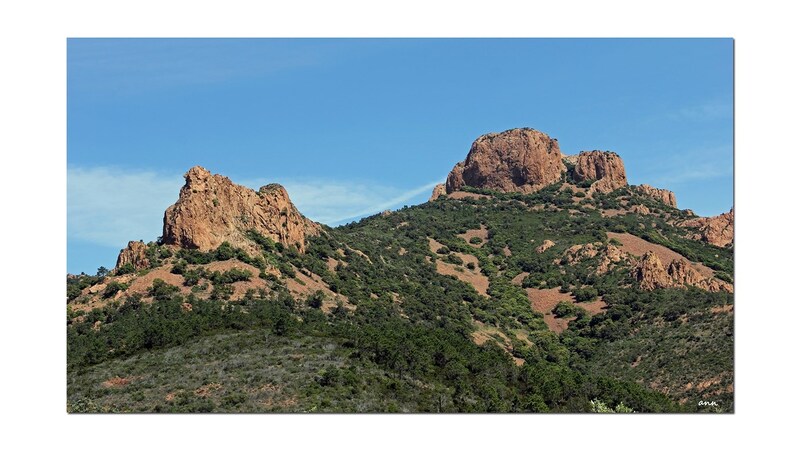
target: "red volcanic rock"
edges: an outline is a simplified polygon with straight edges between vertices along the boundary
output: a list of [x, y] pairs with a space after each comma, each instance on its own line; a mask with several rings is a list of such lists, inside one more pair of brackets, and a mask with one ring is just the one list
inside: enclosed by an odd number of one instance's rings
[[672, 281], [658, 256], [653, 251], [648, 251], [642, 257], [637, 265], [633, 268], [632, 273], [633, 277], [638, 281], [641, 288], [645, 290], [653, 290], [659, 288], [671, 287], [673, 285]]
[[694, 286], [712, 292], [724, 291], [733, 293], [733, 288], [731, 284], [718, 279], [704, 276], [694, 269], [685, 260], [676, 259], [671, 262], [666, 269], [657, 255], [650, 250], [642, 256], [639, 262], [632, 270], [632, 275], [639, 283], [640, 288], [647, 290], [652, 290], [660, 288]]
[[557, 141], [543, 133], [529, 128], [507, 130], [501, 133], [492, 133], [481, 136], [475, 140], [465, 160], [456, 165], [447, 177], [446, 192], [451, 193], [467, 186], [505, 192], [533, 192], [560, 180], [565, 169]]
[[627, 180], [623, 162], [619, 155], [613, 152], [601, 151], [595, 150], [593, 151], [581, 151], [574, 160], [575, 164], [574, 174], [576, 181], [580, 182], [585, 181], [595, 181], [589, 190], [605, 193], [614, 191], [614, 190], [627, 185]]
[[443, 195], [446, 195], [447, 193], [446, 189], [445, 184], [437, 184], [434, 188], [432, 192], [431, 196], [429, 200], [430, 202], [434, 201]]
[[305, 243], [307, 235], [318, 235], [321, 229], [319, 225], [303, 217], [291, 202], [285, 189], [277, 184], [271, 184], [260, 188], [258, 192], [236, 184], [226, 177], [212, 174], [204, 168], [197, 166], [190, 169], [185, 176], [186, 183], [181, 189], [178, 201], [167, 209], [164, 216], [163, 239], [164, 244], [205, 251], [215, 249], [224, 242], [251, 252], [257, 251], [255, 245], [246, 235], [247, 230], [254, 230], [286, 246], [294, 246], [301, 252], [305, 250]]
[[634, 187], [634, 191], [640, 194], [654, 199], [672, 207], [677, 209], [677, 204], [675, 194], [671, 191], [650, 186], [646, 184], [642, 184]]
[[733, 243], [734, 233], [734, 212], [733, 207], [728, 213], [724, 213], [718, 216], [703, 218], [689, 219], [679, 224], [681, 227], [688, 228], [695, 232], [688, 237], [698, 240], [701, 240], [717, 247], [724, 247]]
[[136, 270], [146, 269], [150, 266], [150, 262], [146, 254], [147, 246], [141, 241], [130, 241], [126, 248], [122, 249], [119, 254], [116, 265], [116, 270], [129, 263]]

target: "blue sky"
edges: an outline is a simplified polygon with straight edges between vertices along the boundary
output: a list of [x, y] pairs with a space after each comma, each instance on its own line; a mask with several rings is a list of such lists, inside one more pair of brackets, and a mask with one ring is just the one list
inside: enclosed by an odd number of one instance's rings
[[369, 214], [427, 201], [433, 183], [442, 182], [453, 165], [464, 158], [473, 140], [481, 134], [528, 126], [557, 138], [565, 155], [591, 149], [612, 150], [623, 156], [630, 184], [646, 183], [675, 191], [680, 208], [690, 208], [702, 216], [725, 212], [733, 205], [733, 41], [729, 39], [417, 39], [396, 40], [363, 39], [131, 39], [127, 40], [71, 39], [67, 41], [68, 143], [67, 151], [68, 211], [67, 247], [68, 271], [94, 273], [99, 266], [113, 267], [118, 251], [130, 240], [153, 240], [161, 234], [162, 211], [176, 200], [184, 172], [196, 164], [254, 188], [273, 181], [284, 184], [300, 211], [315, 220], [336, 226]]

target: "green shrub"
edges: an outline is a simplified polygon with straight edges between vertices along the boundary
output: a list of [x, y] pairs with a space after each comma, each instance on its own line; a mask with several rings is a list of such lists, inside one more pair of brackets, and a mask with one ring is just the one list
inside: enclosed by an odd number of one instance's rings
[[116, 275], [121, 275], [130, 274], [135, 272], [135, 270], [134, 266], [130, 263], [125, 263], [125, 264], [116, 269]]
[[118, 292], [123, 291], [127, 289], [128, 285], [117, 281], [112, 281], [107, 284], [105, 289], [101, 295], [105, 298], [109, 298], [114, 296]]
[[173, 295], [179, 292], [181, 290], [176, 286], [170, 285], [163, 280], [158, 278], [153, 281], [152, 287], [148, 289], [148, 296], [152, 297], [156, 300], [168, 300], [173, 297]]
[[596, 288], [592, 287], [577, 289], [574, 293], [575, 298], [577, 302], [586, 302], [594, 300], [598, 296], [598, 292]]

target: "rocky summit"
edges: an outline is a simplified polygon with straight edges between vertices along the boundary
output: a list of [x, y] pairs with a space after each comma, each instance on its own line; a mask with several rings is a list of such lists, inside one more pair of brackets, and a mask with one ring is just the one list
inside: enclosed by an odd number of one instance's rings
[[623, 162], [620, 156], [614, 152], [593, 150], [595, 151], [588, 151], [580, 152], [575, 159], [574, 176], [575, 181], [580, 182], [588, 181], [593, 182], [590, 189], [594, 191], [606, 193], [611, 192], [619, 188], [627, 185], [627, 179]]
[[492, 133], [481, 136], [474, 141], [465, 160], [457, 164], [447, 177], [446, 192], [450, 193], [460, 190], [466, 186], [488, 189], [503, 192], [518, 192], [527, 193], [536, 191], [561, 179], [561, 174], [566, 171], [557, 140], [551, 138], [544, 133], [528, 128], [506, 130], [501, 133]]
[[120, 268], [129, 264], [134, 270], [146, 269], [150, 265], [149, 260], [146, 254], [147, 246], [141, 241], [130, 241], [126, 247], [120, 251], [115, 268]]
[[628, 185], [623, 161], [617, 153], [609, 151], [583, 151], [576, 155], [565, 156], [561, 153], [558, 142], [542, 132], [528, 128], [520, 128], [482, 135], [474, 141], [464, 161], [457, 163], [448, 176], [444, 188], [439, 185], [435, 186], [431, 201], [445, 194], [449, 194], [469, 187], [501, 192], [531, 193], [553, 184], [564, 181], [574, 184], [590, 184], [589, 193], [595, 192], [608, 193]]
[[306, 236], [319, 234], [320, 226], [304, 217], [294, 206], [284, 188], [276, 183], [264, 186], [257, 191], [235, 184], [227, 177], [212, 174], [202, 167], [194, 166], [184, 176], [186, 181], [180, 192], [178, 201], [167, 209], [164, 215], [162, 240], [164, 244], [204, 251], [215, 249], [225, 241], [236, 247], [255, 251], [254, 242], [245, 235], [250, 229], [286, 246], [295, 246], [301, 253], [306, 249]]

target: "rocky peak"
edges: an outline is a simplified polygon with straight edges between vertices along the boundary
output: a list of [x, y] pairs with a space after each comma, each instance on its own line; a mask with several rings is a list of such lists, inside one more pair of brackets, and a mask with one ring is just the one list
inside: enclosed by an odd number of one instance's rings
[[672, 286], [672, 282], [659, 257], [653, 251], [647, 251], [641, 258], [638, 264], [633, 268], [632, 273], [635, 280], [639, 282], [640, 287], [645, 290], [653, 290], [659, 288], [664, 288]]
[[574, 161], [574, 179], [579, 182], [588, 181], [595, 181], [589, 190], [604, 193], [615, 191], [614, 190], [627, 185], [627, 180], [624, 165], [620, 156], [614, 152], [594, 150], [592, 151], [582, 151], [575, 157], [571, 157], [568, 161]]
[[633, 190], [642, 195], [654, 199], [672, 207], [677, 209], [677, 204], [675, 195], [671, 190], [656, 188], [646, 184], [642, 184], [634, 187]]
[[467, 186], [489, 189], [504, 192], [520, 192], [527, 193], [536, 191], [561, 179], [561, 175], [566, 169], [562, 161], [562, 156], [556, 140], [541, 132], [528, 128], [517, 128], [498, 133], [492, 133], [481, 136], [474, 141], [465, 160], [457, 164], [447, 177], [446, 192], [451, 193]]
[[261, 187], [258, 192], [236, 184], [226, 177], [212, 174], [201, 166], [194, 166], [184, 176], [186, 182], [180, 191], [178, 201], [167, 209], [164, 216], [163, 239], [164, 244], [209, 251], [226, 241], [234, 246], [250, 251], [257, 251], [253, 242], [245, 236], [248, 230], [254, 230], [286, 246], [296, 246], [301, 252], [305, 250], [306, 236], [319, 234], [321, 227], [300, 214], [290, 200], [287, 192], [281, 185], [272, 184]]
[[443, 195], [446, 195], [447, 193], [446, 189], [445, 184], [437, 184], [434, 188], [430, 197], [429, 201], [434, 201]]
[[147, 246], [141, 241], [130, 241], [126, 247], [120, 251], [116, 265], [116, 270], [129, 263], [136, 270], [146, 269], [150, 266], [150, 262], [146, 254]]
[[713, 217], [704, 217], [686, 220], [679, 225], [683, 227], [693, 229], [695, 232], [689, 236], [690, 238], [703, 241], [718, 247], [724, 247], [733, 243], [734, 233], [734, 211], [732, 207], [729, 212]]

